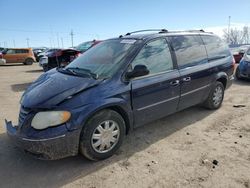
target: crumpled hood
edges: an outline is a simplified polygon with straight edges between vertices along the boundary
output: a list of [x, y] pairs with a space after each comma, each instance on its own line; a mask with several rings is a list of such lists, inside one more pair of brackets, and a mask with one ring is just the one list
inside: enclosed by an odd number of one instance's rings
[[91, 78], [86, 78], [69, 75], [58, 72], [54, 69], [43, 74], [33, 83], [29, 87], [22, 96], [21, 103], [24, 107], [29, 108], [52, 108], [56, 106], [56, 105], [64, 100], [68, 97], [86, 89], [94, 86], [100, 83], [103, 80], [95, 80]]

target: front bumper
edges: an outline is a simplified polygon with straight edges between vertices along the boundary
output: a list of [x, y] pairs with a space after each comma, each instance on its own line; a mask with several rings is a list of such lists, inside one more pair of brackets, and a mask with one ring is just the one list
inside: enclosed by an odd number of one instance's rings
[[0, 65], [5, 65], [6, 64], [6, 60], [4, 59], [0, 59]]
[[23, 137], [18, 134], [18, 132], [17, 127], [13, 126], [11, 121], [9, 121], [5, 120], [6, 125], [7, 133], [12, 142], [17, 146], [27, 152], [33, 155], [38, 158], [42, 159], [51, 160], [59, 159], [71, 156], [74, 156], [78, 154], [79, 138], [80, 134], [78, 130], [72, 131], [68, 131], [61, 135], [51, 138], [45, 138], [37, 139]]

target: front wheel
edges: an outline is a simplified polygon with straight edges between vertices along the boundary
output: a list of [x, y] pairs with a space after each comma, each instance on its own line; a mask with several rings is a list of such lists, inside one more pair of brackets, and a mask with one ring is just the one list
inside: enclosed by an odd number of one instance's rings
[[204, 106], [209, 109], [213, 109], [212, 110], [220, 108], [224, 98], [224, 85], [220, 82], [217, 81], [212, 88], [208, 97], [204, 103]]
[[125, 134], [125, 123], [121, 115], [116, 112], [112, 110], [103, 110], [94, 115], [86, 124], [83, 129], [81, 134], [80, 141], [80, 152], [87, 158], [91, 160], [96, 160], [94, 161], [105, 159], [113, 155], [116, 151], [121, 145]]

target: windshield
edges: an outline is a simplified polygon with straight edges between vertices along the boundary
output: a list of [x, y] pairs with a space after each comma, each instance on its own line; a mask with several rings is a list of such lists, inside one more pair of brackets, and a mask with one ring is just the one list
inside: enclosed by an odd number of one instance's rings
[[110, 77], [119, 69], [121, 60], [123, 59], [128, 52], [128, 51], [135, 41], [133, 39], [133, 43], [129, 42], [127, 42], [124, 40], [108, 40], [101, 43], [100, 43], [89, 50], [76, 59], [65, 68], [66, 69], [80, 69], [87, 70], [91, 73], [95, 75], [99, 78], [105, 78]]
[[93, 42], [91, 41], [87, 42], [86, 42], [79, 44], [76, 48], [76, 49], [82, 52], [84, 52], [88, 50], [93, 44]]

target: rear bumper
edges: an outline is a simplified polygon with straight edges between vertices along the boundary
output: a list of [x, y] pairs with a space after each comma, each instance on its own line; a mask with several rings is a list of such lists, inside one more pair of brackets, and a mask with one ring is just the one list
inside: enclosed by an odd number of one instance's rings
[[59, 159], [71, 156], [74, 156], [78, 154], [79, 136], [79, 131], [74, 131], [70, 132], [68, 131], [63, 134], [52, 138], [32, 139], [33, 138], [20, 137], [18, 134], [17, 127], [12, 126], [12, 122], [8, 121], [5, 120], [6, 125], [7, 133], [12, 142], [17, 146], [27, 152], [31, 154], [40, 159], [51, 160]]
[[227, 89], [231, 86], [232, 86], [234, 78], [234, 75], [231, 75], [228, 79], [226, 86], [226, 90]]

